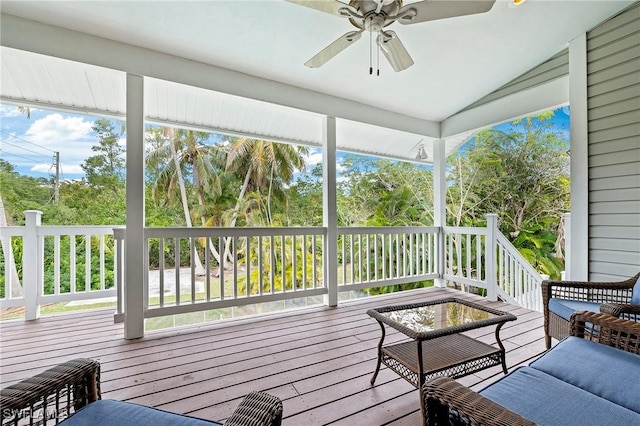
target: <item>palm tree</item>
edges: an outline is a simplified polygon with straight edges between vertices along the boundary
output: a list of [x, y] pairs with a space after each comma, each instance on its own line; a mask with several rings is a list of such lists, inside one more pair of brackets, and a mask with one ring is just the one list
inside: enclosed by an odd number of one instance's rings
[[[266, 141], [244, 137], [232, 138], [227, 157], [226, 170], [244, 175], [243, 183], [240, 190], [234, 210], [236, 214], [232, 216], [229, 226], [234, 227], [237, 221], [243, 201], [249, 192], [266, 193], [265, 214], [267, 223], [272, 223], [272, 215], [271, 211], [272, 199], [285, 200], [285, 185], [290, 184], [293, 180], [294, 175], [297, 170], [305, 170], [304, 156], [309, 153], [307, 148], [293, 145]], [[225, 259], [234, 260], [229, 258], [228, 247], [225, 251]]]
[[[244, 198], [248, 191], [267, 191], [266, 214], [268, 222], [272, 220], [271, 209], [272, 198], [284, 200], [284, 189], [286, 184], [290, 184], [293, 180], [294, 175], [297, 170], [305, 170], [304, 155], [308, 154], [308, 149], [304, 147], [298, 147], [288, 144], [271, 142], [249, 138], [242, 137], [232, 139], [228, 154], [226, 166], [227, 170], [244, 174], [244, 180], [238, 197], [238, 201]], [[234, 221], [230, 226], [236, 226]]]
[[[216, 195], [220, 193], [220, 180], [217, 172], [221, 168], [215, 166], [214, 162], [217, 157], [211, 154], [215, 151], [203, 142], [209, 137], [207, 133], [188, 130], [178, 130], [168, 127], [164, 127], [152, 134], [151, 139], [156, 139], [156, 148], [147, 155], [147, 160], [151, 166], [161, 168], [154, 186], [154, 198], [157, 198], [160, 192], [172, 193], [179, 192], [184, 216], [187, 227], [192, 227], [192, 222], [184, 175], [186, 170], [192, 174], [192, 183], [197, 195], [198, 203], [198, 211], [202, 225], [207, 224], [206, 209], [206, 198], [208, 194]], [[196, 251], [195, 256], [196, 267], [200, 273], [205, 272]], [[212, 253], [218, 262], [220, 260], [216, 248], [211, 244]]]

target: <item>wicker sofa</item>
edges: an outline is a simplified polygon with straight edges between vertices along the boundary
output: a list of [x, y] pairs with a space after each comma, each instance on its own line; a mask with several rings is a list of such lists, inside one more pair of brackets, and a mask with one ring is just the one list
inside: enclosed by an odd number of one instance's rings
[[561, 425], [565, 426], [608, 425], [640, 425], [640, 323], [614, 317], [607, 314], [581, 311], [573, 314], [571, 318], [571, 334], [526, 367], [517, 368], [479, 392], [475, 392], [447, 377], [437, 378], [426, 383], [423, 389], [425, 425], [447, 425], [454, 424], [495, 426], [502, 425]]
[[223, 423], [197, 418], [136, 404], [112, 400], [102, 400], [100, 390], [100, 365], [97, 361], [89, 359], [76, 359], [55, 366], [39, 374], [0, 390], [0, 404], [2, 415], [2, 425], [18, 425], [33, 424], [37, 425], [60, 424], [67, 426], [110, 426], [115, 425], [170, 426], [210, 426], [215, 425], [236, 426], [280, 426], [283, 407], [279, 398], [262, 392], [252, 392], [243, 399], [229, 418]]
[[640, 273], [624, 281], [611, 282], [553, 281], [547, 280], [542, 282], [542, 292], [544, 321], [545, 343], [548, 350], [551, 345], [551, 337], [561, 340], [569, 335], [569, 319], [573, 312], [582, 310], [607, 313], [611, 315], [635, 321], [640, 321]]

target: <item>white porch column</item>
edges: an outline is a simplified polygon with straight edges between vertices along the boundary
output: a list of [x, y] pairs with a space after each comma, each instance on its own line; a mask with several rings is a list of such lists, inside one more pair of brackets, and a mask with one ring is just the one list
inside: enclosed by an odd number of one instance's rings
[[565, 267], [564, 274], [562, 278], [564, 280], [573, 280], [570, 272], [572, 268], [571, 267], [571, 256], [572, 248], [571, 243], [572, 239], [571, 232], [571, 213], [566, 213], [562, 215], [564, 219], [565, 253]]
[[487, 232], [485, 244], [485, 275], [487, 290], [487, 299], [491, 301], [497, 301], [497, 293], [496, 289], [497, 285], [497, 261], [496, 257], [497, 247], [497, 235], [498, 229], [497, 214], [486, 214]]
[[337, 306], [338, 298], [337, 265], [337, 210], [336, 187], [336, 121], [335, 117], [324, 117], [323, 122], [323, 134], [322, 138], [323, 146], [323, 156], [322, 160], [323, 168], [323, 225], [327, 230], [327, 234], [325, 239], [324, 256], [324, 277], [328, 292], [325, 298], [325, 304], [329, 306]]
[[588, 170], [588, 141], [587, 76], [587, 48], [586, 33], [577, 37], [569, 43], [569, 77], [570, 81], [569, 94], [571, 112], [570, 123], [570, 168], [571, 188], [570, 192], [571, 200], [571, 228], [567, 238], [572, 238], [567, 241], [571, 248], [567, 261], [566, 274], [573, 280], [584, 281], [588, 280]]
[[434, 141], [434, 156], [433, 177], [434, 197], [433, 201], [434, 211], [434, 226], [440, 227], [440, 231], [437, 236], [436, 245], [436, 272], [441, 276], [433, 282], [436, 287], [445, 287], [446, 283], [444, 279], [445, 253], [445, 247], [443, 227], [446, 225], [446, 171], [445, 140], [441, 140]]
[[24, 212], [25, 214], [25, 234], [23, 242], [23, 292], [25, 300], [25, 320], [35, 320], [39, 318], [40, 314], [40, 306], [38, 302], [42, 286], [42, 278], [43, 252], [38, 233], [38, 229], [41, 225], [42, 212], [37, 210], [28, 210]]
[[125, 339], [133, 339], [143, 337], [144, 333], [144, 281], [146, 277], [144, 269], [144, 175], [144, 77], [127, 73], [126, 124], [127, 131], [126, 146], [126, 204], [125, 271], [125, 317], [124, 334]]

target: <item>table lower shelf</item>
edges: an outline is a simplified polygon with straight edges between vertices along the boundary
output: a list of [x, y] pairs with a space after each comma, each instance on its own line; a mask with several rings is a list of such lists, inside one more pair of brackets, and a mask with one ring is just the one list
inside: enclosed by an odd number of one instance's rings
[[[430, 340], [422, 341], [422, 347], [423, 377], [425, 382], [434, 377], [443, 376], [458, 378], [488, 368], [498, 365], [503, 365], [504, 351], [461, 334], [454, 334]], [[420, 342], [411, 341], [387, 346], [382, 348], [382, 363], [394, 371], [417, 388], [420, 386], [417, 347]]]

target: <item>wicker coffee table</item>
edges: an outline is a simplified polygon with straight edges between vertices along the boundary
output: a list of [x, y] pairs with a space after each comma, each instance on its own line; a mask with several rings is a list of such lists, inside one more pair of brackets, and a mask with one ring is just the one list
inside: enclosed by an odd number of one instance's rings
[[[458, 378], [500, 364], [506, 375], [505, 350], [499, 336], [500, 328], [508, 321], [516, 320], [515, 315], [454, 297], [421, 303], [383, 307], [369, 310], [367, 314], [377, 320], [382, 330], [382, 335], [378, 345], [378, 362], [370, 384], [374, 384], [381, 365], [384, 364], [420, 390], [426, 381], [437, 376], [447, 376], [453, 378]], [[463, 331], [495, 325], [495, 336], [498, 347], [489, 345], [462, 334]], [[392, 327], [412, 339], [384, 346], [385, 326]]]

